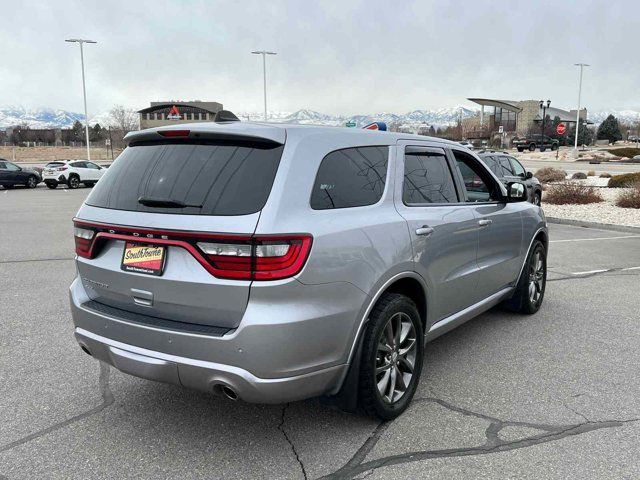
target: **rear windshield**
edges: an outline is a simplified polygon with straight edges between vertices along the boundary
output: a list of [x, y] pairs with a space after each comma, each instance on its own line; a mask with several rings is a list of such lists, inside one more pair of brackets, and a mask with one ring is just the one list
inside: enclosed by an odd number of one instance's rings
[[[195, 215], [241, 215], [254, 213], [262, 209], [269, 195], [284, 147], [280, 145], [248, 144], [233, 144], [225, 143], [202, 143], [140, 144], [126, 148], [106, 172], [86, 200], [87, 205], [112, 209], [144, 212]], [[142, 205], [139, 201], [142, 197], [171, 202], [185, 207], [174, 208]]]
[[45, 167], [49, 167], [60, 166], [64, 165], [64, 162], [51, 162], [47, 164], [46, 163]]

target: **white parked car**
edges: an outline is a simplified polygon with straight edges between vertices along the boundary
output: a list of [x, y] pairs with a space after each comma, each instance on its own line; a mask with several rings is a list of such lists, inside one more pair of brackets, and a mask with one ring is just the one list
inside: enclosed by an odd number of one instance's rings
[[475, 147], [474, 146], [471, 142], [465, 141], [459, 141], [458, 144], [471, 150], [474, 150]]
[[61, 160], [48, 163], [44, 168], [42, 174], [44, 183], [50, 188], [54, 189], [60, 184], [66, 184], [71, 190], [79, 187], [81, 183], [88, 187], [93, 187], [106, 171], [106, 168], [89, 161], [81, 160]]

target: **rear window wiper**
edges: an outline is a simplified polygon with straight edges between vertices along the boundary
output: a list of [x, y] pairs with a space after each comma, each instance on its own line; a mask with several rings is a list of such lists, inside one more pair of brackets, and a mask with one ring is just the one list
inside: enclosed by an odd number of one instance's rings
[[197, 205], [187, 204], [181, 201], [172, 199], [151, 197], [146, 197], [142, 196], [138, 198], [138, 203], [148, 207], [165, 208], [203, 208], [203, 205]]

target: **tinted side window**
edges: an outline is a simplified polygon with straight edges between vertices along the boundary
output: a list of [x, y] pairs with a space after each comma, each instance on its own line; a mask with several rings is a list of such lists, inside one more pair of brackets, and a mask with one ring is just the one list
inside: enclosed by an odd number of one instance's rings
[[457, 165], [462, 176], [467, 195], [468, 201], [473, 202], [481, 202], [494, 201], [498, 200], [498, 193], [494, 191], [494, 186], [491, 178], [477, 162], [473, 157], [458, 150], [453, 150]]
[[497, 175], [500, 177], [508, 176], [512, 176], [513, 174], [509, 160], [505, 157], [497, 157], [500, 166], [501, 174]]
[[85, 162], [75, 162], [71, 163], [71, 166], [75, 168], [85, 168]]
[[14, 164], [10, 162], [5, 162], [5, 166], [6, 170], [13, 171], [18, 171], [19, 169], [19, 167]]
[[6, 168], [5, 163], [1, 161], [0, 162], [0, 169], [5, 170]]
[[376, 203], [381, 199], [384, 190], [387, 173], [388, 157], [388, 146], [364, 147], [344, 149], [332, 152], [325, 156], [320, 165], [313, 188], [310, 201], [311, 208], [317, 210], [364, 206]]
[[418, 205], [432, 203], [449, 203], [458, 201], [453, 178], [444, 153], [420, 152], [405, 155], [403, 195], [403, 202], [407, 205]]

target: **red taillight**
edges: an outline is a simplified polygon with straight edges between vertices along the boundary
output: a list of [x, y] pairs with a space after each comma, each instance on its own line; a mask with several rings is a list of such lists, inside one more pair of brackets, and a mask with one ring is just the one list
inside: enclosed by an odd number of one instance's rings
[[306, 261], [310, 250], [312, 239], [311, 235], [286, 235], [284, 236], [254, 236], [241, 243], [231, 243], [225, 240], [217, 241], [198, 242], [198, 248], [204, 252], [206, 257], [214, 269], [214, 275], [222, 278], [254, 280], [276, 280], [290, 277], [299, 273]]
[[95, 231], [90, 229], [84, 228], [78, 226], [74, 226], [74, 237], [76, 249], [76, 254], [86, 258], [90, 258], [93, 241], [95, 235]]
[[164, 231], [141, 228], [122, 227], [110, 225], [88, 223], [80, 220], [74, 220], [74, 235], [77, 256], [91, 258], [97, 254], [104, 239], [110, 239], [179, 247], [189, 251], [204, 268], [214, 277], [239, 280], [275, 280], [287, 278], [298, 274], [302, 269], [309, 255], [313, 237], [307, 234], [285, 235], [264, 235], [248, 236], [190, 232]]
[[166, 130], [162, 131], [158, 131], [157, 134], [158, 132], [161, 136], [168, 137], [185, 137], [189, 136], [190, 132], [190, 130]]

